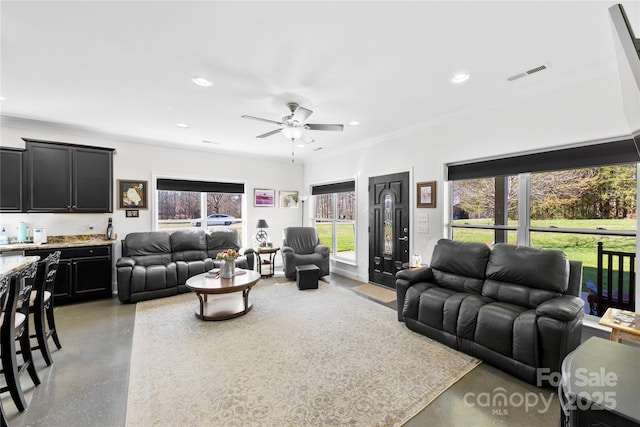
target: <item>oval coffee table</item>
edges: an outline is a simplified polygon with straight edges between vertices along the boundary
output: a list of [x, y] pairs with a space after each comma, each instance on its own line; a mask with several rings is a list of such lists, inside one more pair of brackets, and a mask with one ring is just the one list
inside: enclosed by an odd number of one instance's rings
[[[195, 316], [202, 320], [225, 320], [241, 316], [247, 313], [251, 310], [252, 306], [249, 302], [248, 298], [250, 290], [260, 279], [260, 274], [254, 271], [236, 269], [236, 274], [239, 270], [246, 272], [242, 274], [237, 274], [231, 278], [221, 278], [210, 273], [204, 273], [193, 276], [186, 281], [186, 286], [191, 290], [196, 293], [200, 303], [199, 311], [195, 311]], [[208, 295], [214, 295], [211, 299]]]

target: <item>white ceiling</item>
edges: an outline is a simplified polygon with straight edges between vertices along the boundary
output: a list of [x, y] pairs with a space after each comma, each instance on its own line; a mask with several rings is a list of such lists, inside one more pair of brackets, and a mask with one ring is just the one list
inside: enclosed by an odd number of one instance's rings
[[[219, 151], [226, 150], [289, 158], [292, 144], [279, 134], [261, 140], [254, 137], [277, 128], [269, 123], [241, 119], [244, 114], [279, 120], [288, 112], [286, 103], [292, 100], [314, 111], [308, 123], [346, 123], [356, 119], [360, 126], [346, 126], [343, 132], [310, 131], [316, 143], [295, 150], [300, 162], [318, 155], [311, 150], [321, 146], [324, 153], [335, 152], [349, 145], [366, 143], [406, 129], [481, 108], [489, 102], [508, 100], [556, 82], [578, 77], [594, 69], [616, 65], [607, 10], [612, 1], [525, 2], [515, 1], [312, 2], [124, 1], [1, 1], [1, 51], [0, 76], [1, 112], [3, 116], [45, 121], [147, 141]], [[636, 34], [640, 34], [640, 1], [623, 1]], [[506, 78], [545, 63], [550, 69], [509, 83]], [[449, 81], [460, 70], [472, 75], [466, 84], [455, 85]], [[189, 78], [200, 75], [214, 82], [209, 88], [196, 87]], [[189, 129], [177, 128], [177, 122], [189, 122]]]

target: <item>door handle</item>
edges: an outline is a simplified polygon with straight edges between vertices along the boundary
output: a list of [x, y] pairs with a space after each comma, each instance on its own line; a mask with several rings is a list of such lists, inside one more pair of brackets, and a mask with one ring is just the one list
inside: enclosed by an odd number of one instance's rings
[[404, 236], [406, 237], [398, 238], [399, 241], [408, 241], [408, 236]]

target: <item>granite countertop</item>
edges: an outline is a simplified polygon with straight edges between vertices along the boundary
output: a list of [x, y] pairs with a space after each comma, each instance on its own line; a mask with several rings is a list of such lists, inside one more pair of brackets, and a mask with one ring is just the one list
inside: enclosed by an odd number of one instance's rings
[[74, 247], [93, 246], [103, 246], [115, 244], [117, 237], [113, 240], [107, 240], [104, 234], [89, 234], [87, 235], [73, 235], [51, 236], [48, 237], [48, 242], [44, 244], [37, 244], [28, 242], [24, 243], [13, 243], [4, 245], [0, 245], [0, 252], [36, 249], [49, 249]]

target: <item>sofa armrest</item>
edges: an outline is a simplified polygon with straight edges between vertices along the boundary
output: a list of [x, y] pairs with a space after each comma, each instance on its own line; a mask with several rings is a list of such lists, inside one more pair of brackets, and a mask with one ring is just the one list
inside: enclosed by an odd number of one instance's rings
[[135, 264], [135, 260], [129, 257], [123, 257], [118, 259], [116, 263], [116, 267], [134, 267], [136, 263]]
[[319, 245], [314, 248], [314, 252], [320, 254], [325, 258], [329, 257], [330, 253], [330, 251], [328, 247], [323, 245]]
[[419, 267], [421, 268], [408, 269], [402, 270], [396, 273], [396, 279], [400, 279], [405, 280], [411, 283], [430, 281], [433, 279], [433, 275], [432, 271], [430, 267]]
[[282, 246], [281, 249], [281, 253], [282, 255], [289, 254], [289, 253], [293, 254], [294, 252], [293, 248], [286, 246]]
[[249, 270], [254, 270], [255, 266], [256, 254], [255, 250], [252, 248], [241, 248], [240, 250], [240, 254], [245, 257], [246, 257], [247, 261], [247, 265]]
[[550, 317], [560, 321], [566, 322], [574, 319], [579, 316], [580, 311], [583, 310], [584, 302], [581, 298], [569, 295], [564, 295], [545, 301], [536, 308], [536, 315]]

